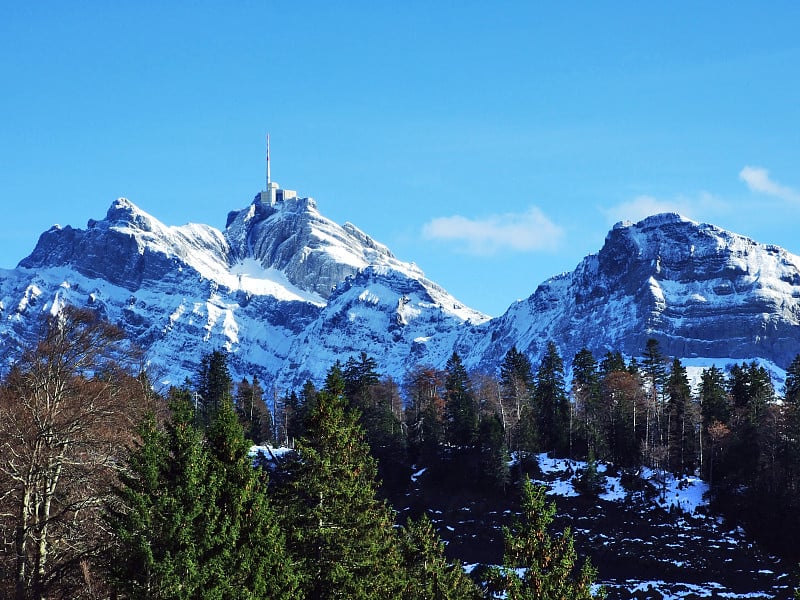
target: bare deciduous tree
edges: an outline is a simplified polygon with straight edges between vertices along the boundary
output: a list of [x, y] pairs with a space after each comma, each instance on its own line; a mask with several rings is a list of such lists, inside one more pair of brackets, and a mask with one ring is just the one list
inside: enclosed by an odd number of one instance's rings
[[0, 588], [0, 593], [21, 600], [61, 597], [96, 597], [90, 564], [104, 537], [98, 510], [113, 482], [116, 464], [149, 402], [149, 384], [127, 374], [123, 367], [126, 354], [121, 332], [88, 310], [68, 308], [48, 319], [38, 343], [24, 353], [0, 387], [0, 524], [4, 544], [0, 580], [8, 581], [9, 589]]

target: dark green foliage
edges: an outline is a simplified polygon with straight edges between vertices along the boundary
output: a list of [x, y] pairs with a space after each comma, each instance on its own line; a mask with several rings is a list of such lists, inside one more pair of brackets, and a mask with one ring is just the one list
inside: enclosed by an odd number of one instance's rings
[[202, 548], [198, 528], [208, 514], [211, 482], [208, 461], [204, 453], [202, 432], [194, 426], [194, 411], [186, 395], [173, 389], [171, 396], [172, 417], [164, 433], [158, 430], [153, 419], [146, 421], [140, 429], [142, 443], [129, 458], [129, 472], [121, 475], [122, 486], [119, 490], [119, 504], [109, 508], [109, 522], [119, 542], [112, 549], [111, 576], [123, 596], [134, 598], [162, 598], [199, 597], [205, 583], [202, 565]]
[[688, 473], [693, 471], [696, 465], [695, 461], [697, 440], [696, 433], [696, 428], [698, 421], [696, 409], [691, 396], [691, 391], [686, 371], [678, 358], [673, 361], [666, 388], [668, 400], [667, 405], [668, 452], [667, 463], [671, 471], [675, 473]]
[[480, 457], [480, 464], [481, 478], [488, 488], [503, 492], [510, 481], [510, 475], [508, 463], [510, 458], [505, 444], [502, 423], [497, 415], [487, 415], [480, 422], [478, 437], [478, 446]]
[[619, 372], [626, 371], [627, 369], [623, 356], [619, 351], [614, 352], [608, 351], [601, 362], [600, 369], [603, 375], [606, 375], [613, 372]]
[[370, 388], [378, 383], [379, 379], [379, 375], [377, 371], [377, 361], [373, 358], [368, 356], [365, 352], [361, 352], [358, 358], [350, 357], [345, 364], [342, 374], [345, 384], [344, 395], [352, 405], [360, 409], [369, 404], [370, 400], [364, 396], [369, 394]]
[[227, 363], [227, 354], [220, 350], [216, 350], [202, 357], [197, 379], [195, 391], [199, 396], [195, 399], [198, 406], [198, 421], [204, 426], [209, 426], [221, 404], [231, 401], [232, 382]]
[[510, 600], [586, 600], [603, 596], [602, 590], [596, 595], [591, 592], [596, 571], [587, 560], [580, 569], [577, 565], [578, 559], [571, 530], [567, 528], [559, 537], [552, 537], [548, 530], [556, 512], [555, 503], [545, 504], [545, 486], [534, 486], [527, 478], [522, 484], [522, 520], [514, 527], [504, 529], [506, 546], [503, 567], [490, 569], [487, 591], [493, 593], [501, 592]]
[[462, 566], [458, 561], [452, 562], [445, 557], [444, 546], [428, 518], [424, 515], [417, 521], [410, 520], [399, 531], [400, 545], [405, 572], [405, 586], [400, 597], [404, 600], [476, 600], [481, 598], [480, 590], [464, 572]]
[[786, 402], [793, 405], [800, 406], [800, 353], [793, 360], [787, 369], [784, 390], [784, 398]]
[[533, 407], [534, 379], [532, 366], [527, 356], [513, 347], [506, 353], [500, 366], [500, 381], [502, 421], [507, 431], [507, 444], [512, 452], [534, 452], [537, 448], [537, 429]]
[[551, 451], [560, 456], [566, 456], [569, 450], [570, 405], [565, 389], [563, 362], [554, 343], [550, 341], [537, 373], [534, 393], [535, 409], [538, 416], [540, 449], [547, 451]]
[[255, 375], [251, 384], [245, 378], [237, 385], [236, 394], [236, 409], [246, 437], [256, 444], [260, 444], [273, 441], [273, 420], [272, 415], [265, 402], [263, 388]]
[[723, 372], [719, 370], [715, 365], [702, 371], [699, 394], [703, 420], [706, 427], [715, 421], [722, 424], [727, 424], [731, 417], [731, 406], [726, 387], [726, 380]]
[[344, 394], [351, 408], [355, 408], [360, 413], [360, 423], [364, 429], [372, 455], [378, 460], [379, 470], [384, 481], [390, 478], [400, 477], [405, 481], [403, 465], [406, 458], [405, 437], [402, 426], [402, 404], [397, 387], [389, 377], [381, 382], [377, 369], [377, 362], [363, 351], [358, 358], [351, 357], [346, 363], [342, 373], [344, 384]]
[[131, 454], [128, 471], [122, 475], [116, 503], [108, 507], [107, 520], [116, 537], [116, 543], [110, 550], [110, 576], [122, 598], [181, 598], [258, 599], [268, 594], [273, 598], [296, 598], [297, 583], [274, 513], [267, 503], [266, 486], [252, 467], [247, 453], [249, 448], [231, 404], [222, 404], [208, 430], [208, 442], [204, 443], [202, 431], [194, 426], [194, 408], [183, 393], [173, 391], [170, 406], [173, 413], [163, 433], [151, 418], [140, 427], [141, 443]]
[[446, 363], [445, 397], [447, 421], [446, 434], [448, 442], [455, 446], [468, 446], [474, 444], [476, 440], [479, 418], [478, 411], [471, 387], [468, 375], [459, 355], [455, 351]]
[[588, 458], [586, 469], [581, 474], [578, 479], [578, 487], [581, 492], [591, 497], [595, 498], [605, 491], [605, 475], [599, 472], [593, 452], [590, 451]]
[[376, 599], [398, 597], [403, 585], [400, 566], [401, 562], [396, 535], [393, 529], [394, 514], [385, 503], [376, 499], [376, 462], [370, 455], [357, 414], [346, 409], [347, 403], [342, 394], [338, 371], [335, 366], [329, 374], [326, 390], [319, 393], [316, 406], [310, 416], [305, 437], [297, 442], [298, 458], [288, 468], [288, 481], [283, 489], [278, 490], [284, 522], [284, 530], [288, 532], [290, 552], [302, 566], [304, 592], [307, 597], [319, 599], [332, 598]]
[[605, 455], [607, 451], [605, 447], [606, 441], [603, 432], [601, 417], [602, 409], [601, 383], [597, 363], [591, 352], [587, 348], [583, 348], [575, 355], [572, 365], [573, 374], [572, 383], [572, 393], [577, 420], [576, 427], [576, 441], [575, 446], [582, 448], [581, 454], [585, 451], [587, 457], [591, 453]]
[[754, 423], [758, 421], [768, 403], [774, 400], [775, 395], [770, 376], [766, 369], [755, 362], [732, 366], [730, 372], [729, 389], [735, 408], [746, 408], [747, 418]]
[[296, 598], [298, 594], [298, 581], [273, 509], [268, 501], [266, 482], [253, 467], [249, 452], [250, 445], [246, 440], [231, 403], [223, 403], [207, 432], [210, 471], [218, 489], [214, 495], [215, 519], [210, 524], [207, 567], [212, 574], [206, 586], [205, 598], [212, 597], [212, 590], [217, 590], [218, 598]]

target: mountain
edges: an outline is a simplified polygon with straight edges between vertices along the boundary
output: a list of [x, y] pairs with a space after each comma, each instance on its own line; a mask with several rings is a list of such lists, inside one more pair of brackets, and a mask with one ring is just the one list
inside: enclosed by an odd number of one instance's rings
[[506, 313], [486, 326], [492, 333], [474, 341], [478, 364], [493, 365], [512, 344], [533, 357], [540, 356], [549, 340], [554, 340], [567, 362], [585, 345], [599, 358], [607, 352], [618, 350], [628, 356], [640, 356], [648, 338], [656, 338], [664, 355], [700, 362], [715, 362], [721, 366], [729, 362], [760, 359], [783, 370], [800, 351], [800, 258], [776, 246], [759, 244], [750, 239], [707, 224], [697, 223], [675, 214], [659, 214], [635, 223], [619, 223], [609, 232], [601, 251], [582, 260], [574, 270], [544, 281], [530, 297], [511, 306]]
[[601, 251], [582, 260], [575, 270], [544, 281], [528, 299], [514, 303], [504, 315], [493, 319], [467, 307], [426, 277], [416, 265], [398, 260], [391, 251], [348, 222], [340, 226], [321, 215], [313, 199], [283, 195], [275, 202], [259, 194], [247, 208], [229, 213], [225, 231], [202, 225], [166, 226], [125, 199], [114, 201], [103, 220], [90, 220], [85, 230], [56, 226], [42, 234], [33, 252], [13, 270], [0, 271], [0, 369], [7, 369], [23, 345], [33, 337], [41, 316], [67, 303], [92, 307], [123, 328], [147, 353], [152, 375], [160, 381], [180, 384], [194, 374], [203, 354], [222, 347], [230, 352], [230, 365], [236, 377], [257, 375], [280, 390], [301, 385], [308, 377], [318, 383], [332, 364], [363, 351], [375, 358], [385, 374], [400, 380], [409, 367], [419, 363], [441, 368], [455, 349], [467, 366], [493, 372], [511, 345], [528, 353], [535, 365], [549, 340], [555, 341], [567, 363], [585, 345], [599, 357], [609, 350], [619, 350], [629, 356], [640, 356], [648, 337], [659, 339], [663, 353], [681, 358], [725, 362], [756, 359], [784, 369], [800, 349], [800, 258], [784, 250], [672, 214], [655, 215], [637, 223], [618, 223], [609, 233]]
[[[4, 370], [19, 356], [20, 348], [34, 337], [42, 315], [54, 312], [65, 304], [92, 307], [126, 331], [132, 341], [146, 350], [155, 379], [178, 384], [194, 376], [202, 354], [221, 347], [230, 351], [232, 371], [238, 376], [258, 376], [283, 387], [299, 385], [307, 378], [320, 379], [337, 358], [344, 360], [364, 347], [380, 360], [394, 356], [393, 368], [400, 370], [413, 351], [427, 360], [429, 346], [445, 356], [453, 349], [448, 343], [459, 329], [489, 318], [465, 306], [427, 278], [417, 266], [403, 262], [352, 224], [337, 225], [320, 214], [312, 198], [293, 198], [265, 203], [259, 193], [248, 208], [230, 213], [224, 233], [205, 225], [166, 226], [122, 197], [113, 203], [102, 221], [90, 220], [85, 230], [56, 226], [42, 234], [33, 252], [13, 270], [0, 271], [0, 347]], [[380, 351], [381, 343], [391, 340], [394, 346]]]

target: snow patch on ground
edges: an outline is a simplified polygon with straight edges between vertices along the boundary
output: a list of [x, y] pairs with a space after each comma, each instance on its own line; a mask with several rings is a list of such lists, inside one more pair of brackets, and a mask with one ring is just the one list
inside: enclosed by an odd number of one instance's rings
[[[643, 467], [638, 474], [640, 478], [658, 492], [654, 500], [654, 505], [669, 510], [678, 510], [689, 515], [697, 514], [699, 508], [706, 505], [705, 496], [709, 489], [707, 483], [695, 476], [676, 477], [671, 474]], [[574, 497], [580, 495], [575, 486], [580, 474], [586, 470], [588, 464], [584, 461], [550, 457], [545, 452], [537, 455], [538, 464], [544, 478], [532, 482], [548, 486], [548, 495], [566, 497]], [[600, 500], [611, 502], [624, 502], [632, 495], [622, 484], [621, 477], [609, 473], [608, 464], [598, 463], [597, 472], [605, 476], [603, 491], [598, 496]]]

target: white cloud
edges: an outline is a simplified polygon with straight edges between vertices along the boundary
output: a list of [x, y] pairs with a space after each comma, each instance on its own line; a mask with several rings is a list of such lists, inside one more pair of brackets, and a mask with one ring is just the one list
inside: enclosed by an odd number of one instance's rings
[[745, 166], [739, 173], [739, 178], [746, 183], [751, 191], [758, 192], [773, 196], [789, 202], [796, 202], [800, 203], [800, 192], [786, 186], [780, 184], [770, 179], [768, 170], [760, 167]]
[[530, 207], [526, 212], [517, 214], [509, 213], [498, 215], [492, 215], [479, 219], [473, 219], [459, 215], [435, 218], [423, 226], [423, 236], [429, 239], [452, 241], [461, 244], [464, 251], [478, 255], [491, 255], [504, 250], [519, 252], [529, 252], [556, 249], [563, 235], [563, 229], [555, 224], [537, 207]]
[[724, 205], [718, 198], [707, 192], [702, 192], [695, 197], [690, 197], [681, 195], [670, 199], [661, 199], [647, 195], [641, 195], [630, 200], [602, 210], [611, 224], [621, 221], [628, 221], [637, 222], [651, 215], [662, 213], [677, 213], [688, 218], [695, 219], [698, 214], [714, 213], [724, 209]]

